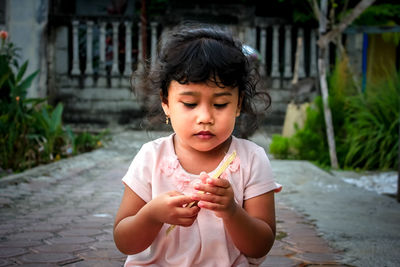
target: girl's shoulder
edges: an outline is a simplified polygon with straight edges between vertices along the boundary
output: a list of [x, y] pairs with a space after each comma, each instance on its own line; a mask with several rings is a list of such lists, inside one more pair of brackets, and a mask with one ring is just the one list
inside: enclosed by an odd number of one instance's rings
[[251, 164], [255, 162], [256, 161], [264, 162], [265, 161], [269, 161], [269, 159], [264, 148], [261, 146], [250, 140], [234, 137], [233, 138], [231, 151], [236, 150], [237, 154], [239, 155], [240, 159], [243, 163], [244, 164]]
[[157, 138], [148, 142], [143, 144], [138, 154], [154, 154], [152, 155], [163, 153], [172, 153], [174, 152], [173, 145], [173, 134], [170, 134], [170, 135]]
[[235, 150], [236, 149], [241, 149], [245, 150], [249, 152], [260, 151], [264, 151], [264, 148], [252, 141], [247, 139], [240, 138], [233, 136], [233, 140], [232, 142], [233, 146], [236, 146]]

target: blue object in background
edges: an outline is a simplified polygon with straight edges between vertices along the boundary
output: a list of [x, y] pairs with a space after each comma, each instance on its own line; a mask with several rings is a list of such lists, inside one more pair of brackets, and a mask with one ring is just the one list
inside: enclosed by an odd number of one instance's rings
[[368, 34], [364, 33], [363, 36], [363, 41], [362, 60], [362, 92], [365, 92], [366, 84], [367, 68], [367, 64], [368, 46]]

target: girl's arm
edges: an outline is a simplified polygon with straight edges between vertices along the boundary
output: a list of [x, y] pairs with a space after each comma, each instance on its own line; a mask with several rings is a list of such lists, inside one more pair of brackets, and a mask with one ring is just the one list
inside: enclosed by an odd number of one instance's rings
[[224, 179], [207, 179], [207, 183], [198, 185], [196, 189], [207, 192], [209, 194], [195, 194], [192, 198], [200, 201], [198, 207], [213, 210], [217, 216], [223, 219], [225, 227], [236, 247], [244, 254], [249, 257], [258, 258], [267, 254], [273, 245], [275, 237], [275, 215], [274, 192], [272, 191], [244, 201], [243, 207], [241, 207], [234, 201], [233, 190], [229, 182]]
[[244, 201], [244, 207], [237, 206], [232, 216], [224, 219], [224, 224], [232, 239], [236, 247], [244, 254], [249, 257], [258, 258], [267, 254], [273, 245], [275, 238], [275, 216], [274, 193], [273, 191]]
[[195, 206], [189, 209], [182, 207], [193, 201], [191, 198], [175, 191], [165, 193], [155, 198], [147, 203], [126, 185], [124, 194], [118, 211], [116, 217], [114, 227], [114, 241], [117, 247], [122, 253], [130, 255], [138, 253], [144, 250], [152, 244], [164, 223], [184, 226], [188, 226], [192, 225], [196, 218], [200, 208]]

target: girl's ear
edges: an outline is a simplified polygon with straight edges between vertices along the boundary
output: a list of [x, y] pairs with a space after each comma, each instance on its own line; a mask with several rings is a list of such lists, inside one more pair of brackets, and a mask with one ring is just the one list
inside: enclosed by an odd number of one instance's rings
[[162, 108], [163, 109], [166, 116], [169, 116], [169, 112], [168, 99], [164, 97], [161, 91], [160, 92], [160, 96]]

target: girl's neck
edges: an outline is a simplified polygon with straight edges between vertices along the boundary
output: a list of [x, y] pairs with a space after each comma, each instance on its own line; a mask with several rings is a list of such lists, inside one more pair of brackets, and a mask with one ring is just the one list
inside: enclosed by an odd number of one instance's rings
[[175, 134], [174, 140], [174, 144], [175, 152], [183, 169], [190, 173], [194, 174], [198, 174], [203, 171], [208, 172], [208, 173], [216, 169], [227, 153], [230, 147], [232, 141], [232, 137], [230, 137], [224, 142], [217, 147], [212, 150], [208, 151], [187, 150], [180, 147], [176, 145]]

